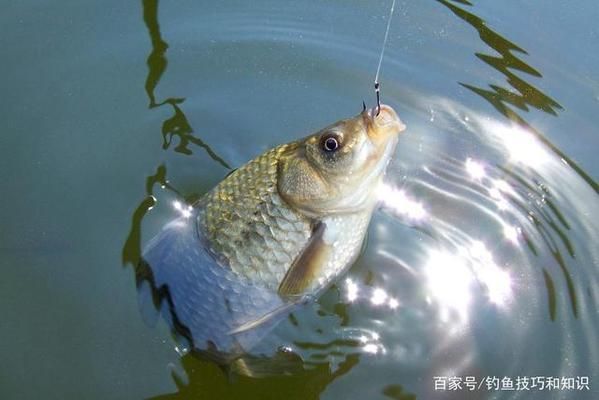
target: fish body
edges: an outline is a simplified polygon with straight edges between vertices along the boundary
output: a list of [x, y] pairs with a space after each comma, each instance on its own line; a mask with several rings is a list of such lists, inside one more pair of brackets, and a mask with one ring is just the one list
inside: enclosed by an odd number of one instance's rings
[[241, 279], [277, 292], [294, 261], [298, 259], [316, 234], [320, 243], [314, 244], [320, 254], [318, 275], [306, 276], [301, 290], [281, 291], [281, 295], [289, 297], [315, 293], [348, 266], [358, 253], [371, 215], [371, 204], [358, 212], [352, 213], [325, 215], [317, 217], [301, 213], [285, 202], [276, 187], [280, 159], [296, 145], [283, 145], [265, 153], [231, 175], [212, 191], [201, 204], [198, 222], [200, 227], [207, 234], [212, 252], [221, 256], [224, 264]]
[[192, 214], [169, 223], [147, 246], [143, 258], [151, 271], [153, 289], [163, 292], [173, 324], [190, 339], [195, 349], [212, 349], [222, 353], [240, 353], [248, 350], [283, 317], [296, 306], [309, 298], [317, 296], [350, 267], [360, 251], [376, 201], [376, 189], [395, 150], [398, 134], [405, 128], [391, 107], [383, 105], [380, 109], [365, 110], [355, 117], [337, 122], [308, 137], [267, 151], [233, 172], [194, 205]]

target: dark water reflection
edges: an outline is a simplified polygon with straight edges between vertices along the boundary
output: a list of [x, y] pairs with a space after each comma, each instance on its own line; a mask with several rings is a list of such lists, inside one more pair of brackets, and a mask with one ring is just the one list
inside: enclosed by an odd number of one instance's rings
[[[595, 1], [583, 1], [577, 6], [531, 2], [399, 1], [382, 70], [383, 100], [397, 109], [408, 126], [381, 194], [382, 206], [373, 219], [366, 249], [351, 271], [317, 301], [283, 320], [250, 354], [244, 365], [282, 372], [248, 376], [240, 369], [226, 368], [191, 350], [178, 331], [137, 304], [136, 288], [149, 279], [140, 264], [141, 249], [163, 225], [180, 214], [173, 204], [192, 204], [233, 169], [273, 145], [290, 141], [357, 111], [363, 98], [369, 99], [388, 2], [252, 2], [164, 2], [144, 0], [139, 3], [66, 4], [58, 8], [31, 2], [11, 3], [0, 19], [0, 39], [7, 54], [0, 66], [5, 92], [14, 94], [1, 113], [8, 133], [0, 138], [0, 164], [4, 186], [0, 214], [1, 318], [0, 323], [0, 398], [389, 398], [393, 399], [480, 398], [594, 399], [599, 397], [599, 210], [596, 160], [599, 87], [594, 25], [599, 9]], [[591, 391], [434, 391], [434, 377], [589, 376]]]
[[[327, 366], [323, 364], [316, 368], [304, 371], [288, 376], [282, 375], [276, 378], [262, 379], [256, 379], [243, 376], [237, 376], [232, 380], [225, 376], [220, 369], [207, 362], [203, 362], [192, 356], [183, 356], [182, 361], [183, 367], [187, 375], [185, 380], [173, 373], [173, 377], [178, 389], [177, 393], [157, 396], [153, 399], [183, 399], [194, 398], [200, 395], [209, 398], [266, 398], [317, 399], [320, 395], [333, 380], [348, 373], [354, 365], [358, 364], [358, 355], [352, 355], [347, 358], [334, 373]], [[211, 382], [207, 386], [206, 382]]]
[[[505, 119], [496, 119], [450, 101], [418, 96], [386, 84], [387, 96], [412, 111], [414, 115], [430, 113], [431, 126], [444, 131], [445, 147], [418, 125], [409, 135], [422, 137], [405, 144], [382, 197], [385, 212], [374, 220], [369, 247], [348, 276], [312, 307], [290, 316], [257, 350], [257, 360], [276, 360], [273, 351], [284, 345], [301, 365], [278, 375], [270, 365], [265, 375], [219, 367], [201, 354], [186, 349], [185, 343], [173, 344], [181, 353], [182, 371], [171, 373], [178, 391], [154, 398], [217, 398], [257, 397], [317, 398], [333, 383], [364, 361], [370, 373], [393, 377], [394, 383], [376, 378], [364, 393], [372, 394], [373, 385], [380, 384], [379, 395], [399, 399], [428, 398], [434, 395], [461, 398], [461, 393], [432, 392], [433, 376], [517, 376], [531, 374], [552, 376], [597, 375], [597, 318], [592, 297], [597, 288], [597, 276], [586, 244], [597, 235], [597, 225], [580, 220], [586, 202], [596, 203], [597, 186], [592, 178], [515, 111], [529, 112], [529, 106], [558, 118], [562, 105], [517, 74], [542, 78], [541, 72], [515, 55], [529, 53], [490, 28], [483, 19], [475, 15], [469, 1], [437, 1], [477, 30], [481, 40], [500, 56], [475, 52], [475, 56], [506, 77], [507, 88], [492, 82], [487, 89], [461, 81], [457, 82], [490, 103]], [[157, 0], [143, 2], [144, 18], [152, 43], [145, 88], [152, 108], [170, 106], [175, 114], [162, 122], [163, 148], [168, 149], [176, 136], [176, 152], [191, 156], [190, 144], [199, 146], [219, 167], [231, 167], [193, 131], [182, 109], [183, 96], [157, 102], [154, 92], [167, 70], [167, 44], [160, 32]], [[158, 166], [156, 173], [146, 179], [146, 197], [134, 211], [131, 230], [123, 251], [123, 263], [139, 266], [142, 221], [152, 208], [179, 199], [190, 205], [201, 193], [186, 194], [167, 179], [165, 165]], [[147, 271], [137, 269], [138, 285], [147, 279]], [[556, 396], [580, 398], [580, 393], [556, 392]], [[544, 315], [559, 327], [552, 327], [542, 320]], [[547, 355], [547, 347], [561, 350]], [[540, 339], [540, 331], [553, 331]], [[477, 393], [482, 398], [491, 393]]]
[[168, 65], [168, 61], [165, 54], [169, 46], [162, 38], [158, 21], [158, 0], [143, 0], [143, 11], [144, 21], [148, 29], [152, 45], [152, 50], [147, 60], [147, 64], [149, 69], [145, 85], [146, 91], [150, 102], [149, 107], [152, 108], [159, 107], [167, 104], [171, 106], [174, 112], [172, 117], [164, 121], [162, 127], [163, 145], [163, 149], [168, 149], [170, 146], [174, 137], [178, 138], [179, 142], [174, 151], [184, 154], [191, 155], [192, 151], [189, 147], [190, 143], [198, 146], [205, 150], [211, 158], [226, 168], [230, 168], [228, 164], [220, 157], [205, 143], [199, 138], [193, 135], [193, 130], [181, 108], [180, 104], [184, 102], [185, 98], [168, 98], [157, 104], [154, 92], [160, 80]]

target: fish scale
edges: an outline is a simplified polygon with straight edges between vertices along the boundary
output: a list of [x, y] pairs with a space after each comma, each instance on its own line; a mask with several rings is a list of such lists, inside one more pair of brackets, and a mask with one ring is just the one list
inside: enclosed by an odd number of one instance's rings
[[[287, 144], [272, 149], [235, 171], [208, 194], [202, 202], [199, 217], [200, 228], [206, 232], [212, 251], [224, 258], [228, 267], [237, 275], [254, 283], [276, 291], [295, 258], [303, 251], [312, 234], [312, 220], [289, 206], [277, 192], [277, 165], [282, 156], [293, 144]], [[332, 254], [326, 265], [323, 266], [321, 277], [310, 284], [305, 292], [310, 293], [315, 292], [328, 283], [355, 259], [359, 252], [364, 235], [370, 219], [371, 209], [366, 209], [361, 212], [337, 215], [323, 219], [329, 231], [337, 232], [337, 237], [331, 242]]]
[[279, 159], [294, 144], [287, 144], [272, 149], [235, 171], [217, 186], [203, 199], [199, 221], [200, 227], [205, 231], [213, 252], [224, 257], [230, 269], [236, 274], [257, 284], [276, 290], [283, 279], [292, 261], [299, 255], [311, 236], [312, 224], [309, 218], [290, 208], [280, 196], [277, 189], [277, 167]]

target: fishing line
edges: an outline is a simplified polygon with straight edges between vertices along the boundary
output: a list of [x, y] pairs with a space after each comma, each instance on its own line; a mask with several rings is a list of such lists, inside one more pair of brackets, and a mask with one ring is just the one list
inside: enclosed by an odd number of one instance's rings
[[396, 0], [393, 0], [391, 6], [388, 19], [385, 33], [378, 64], [374, 81], [374, 86], [376, 95], [377, 103], [377, 117], [380, 112], [380, 84], [378, 80], [383, 59], [389, 32], [392, 19], [394, 11], [395, 5]]

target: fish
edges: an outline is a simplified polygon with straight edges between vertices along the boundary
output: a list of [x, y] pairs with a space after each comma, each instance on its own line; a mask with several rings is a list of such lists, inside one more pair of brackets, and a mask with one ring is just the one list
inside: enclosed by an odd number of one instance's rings
[[222, 360], [230, 360], [248, 352], [284, 318], [303, 304], [317, 298], [349, 269], [360, 253], [377, 200], [376, 191], [396, 150], [399, 134], [406, 128], [392, 107], [383, 104], [332, 124], [304, 138], [268, 150], [234, 171], [192, 205], [189, 211], [165, 225], [157, 235], [148, 242], [142, 254], [143, 276], [139, 289], [173, 326], [175, 331], [189, 341], [193, 350], [210, 354]]

